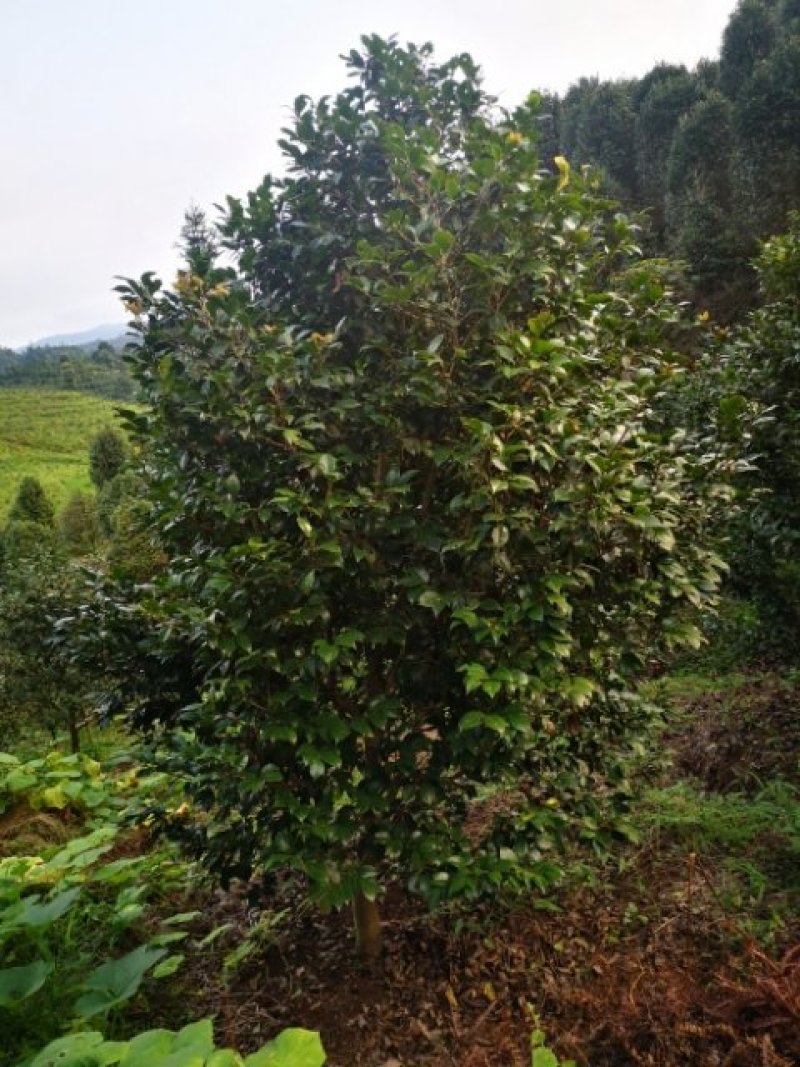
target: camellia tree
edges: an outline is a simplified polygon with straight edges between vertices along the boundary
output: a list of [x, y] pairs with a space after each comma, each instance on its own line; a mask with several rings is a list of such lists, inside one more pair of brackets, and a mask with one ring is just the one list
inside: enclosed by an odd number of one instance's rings
[[[232, 200], [220, 233], [237, 266], [182, 273], [171, 291], [151, 275], [120, 287], [142, 341], [128, 355], [149, 407], [130, 419], [143, 444], [153, 523], [170, 562], [143, 603], [152, 657], [192, 664], [192, 686], [136, 688], [139, 709], [197, 814], [183, 831], [211, 868], [226, 878], [295, 870], [324, 905], [353, 901], [360, 947], [369, 956], [380, 950], [378, 898], [383, 880], [396, 875], [432, 901], [517, 880], [545, 886], [554, 873], [544, 851], [561, 829], [592, 835], [599, 803], [621, 790], [625, 741], [642, 716], [626, 685], [648, 648], [696, 638], [686, 608], [713, 600], [721, 563], [707, 547], [717, 489], [709, 483], [710, 457], [694, 457], [654, 416], [655, 397], [674, 367], [667, 350], [677, 314], [637, 252], [631, 228], [562, 158], [555, 177], [539, 168], [535, 103], [508, 114], [494, 108], [466, 55], [437, 65], [430, 50], [370, 37], [347, 61], [355, 82], [335, 98], [296, 100], [294, 124], [282, 142], [289, 174], [266, 181], [243, 203]], [[503, 802], [480, 807], [488, 784], [501, 792]]]

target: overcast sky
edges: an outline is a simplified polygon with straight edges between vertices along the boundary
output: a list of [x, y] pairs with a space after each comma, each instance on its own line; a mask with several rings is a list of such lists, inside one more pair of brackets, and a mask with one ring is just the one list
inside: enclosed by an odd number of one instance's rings
[[111, 288], [115, 275], [136, 275], [149, 268], [171, 276], [176, 265], [175, 244], [185, 208], [192, 201], [206, 207], [256, 186], [265, 172], [280, 166], [274, 143], [287, 119], [287, 105], [301, 92], [314, 96], [340, 89], [345, 80], [339, 55], [354, 46], [362, 33], [398, 34], [403, 41], [433, 40], [440, 58], [466, 50], [483, 66], [486, 88], [508, 106], [519, 102], [533, 87], [562, 90], [583, 74], [609, 78], [643, 74], [661, 59], [693, 65], [702, 57], [716, 58], [723, 29], [737, 0], [425, 0], [0, 0], [0, 344], [17, 346], [47, 334], [77, 330], [124, 319]]

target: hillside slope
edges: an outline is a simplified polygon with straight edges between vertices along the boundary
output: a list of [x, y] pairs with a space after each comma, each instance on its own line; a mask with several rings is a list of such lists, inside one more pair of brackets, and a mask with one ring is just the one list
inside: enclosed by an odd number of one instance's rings
[[99, 397], [73, 392], [32, 389], [0, 389], [0, 523], [3, 523], [23, 477], [30, 475], [39, 479], [58, 510], [62, 507], [73, 492], [90, 488], [88, 469], [88, 450], [91, 439], [100, 429], [117, 421], [114, 402]]
[[18, 351], [33, 347], [58, 346], [76, 346], [93, 347], [103, 341], [115, 344], [123, 344], [126, 340], [127, 324], [123, 323], [104, 324], [82, 331], [70, 333], [51, 335], [31, 342], [27, 345], [20, 347]]

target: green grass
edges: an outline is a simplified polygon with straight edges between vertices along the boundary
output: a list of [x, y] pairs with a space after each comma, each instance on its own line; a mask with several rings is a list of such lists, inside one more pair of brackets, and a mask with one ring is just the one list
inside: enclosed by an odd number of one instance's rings
[[732, 693], [752, 681], [752, 676], [734, 672], [715, 674], [693, 671], [673, 672], [647, 682], [640, 687], [642, 693], [648, 699], [656, 702], [681, 703], [724, 692]]
[[114, 402], [100, 397], [73, 392], [38, 389], [0, 389], [0, 525], [4, 522], [22, 479], [28, 475], [38, 478], [58, 511], [75, 491], [88, 491], [91, 487], [88, 468], [88, 450], [91, 439], [100, 430], [116, 421]]
[[635, 820], [659, 850], [677, 847], [676, 862], [680, 866], [689, 861], [678, 857], [691, 856], [700, 871], [714, 870], [715, 895], [725, 911], [738, 917], [738, 927], [743, 936], [754, 937], [768, 946], [786, 926], [795, 927], [800, 917], [800, 794], [791, 783], [775, 780], [753, 797], [735, 793], [721, 794], [704, 792], [685, 782], [679, 782], [667, 788], [651, 790], [636, 811]]

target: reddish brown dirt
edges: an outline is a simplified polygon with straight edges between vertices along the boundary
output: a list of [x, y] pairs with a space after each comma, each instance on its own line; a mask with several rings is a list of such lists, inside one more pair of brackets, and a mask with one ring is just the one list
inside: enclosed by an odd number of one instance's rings
[[744, 681], [740, 686], [709, 691], [685, 702], [686, 725], [673, 740], [675, 756], [674, 776], [698, 778], [707, 789], [723, 792], [733, 789], [758, 789], [777, 776], [800, 783], [800, 688], [774, 675], [765, 676]]
[[[528, 1067], [532, 1013], [537, 1013], [559, 1055], [593, 1067], [786, 1067], [800, 1063], [800, 1028], [770, 996], [771, 960], [750, 950], [738, 934], [736, 921], [718, 909], [712, 872], [677, 865], [675, 856], [639, 855], [629, 874], [611, 884], [575, 889], [557, 914], [524, 908], [432, 916], [399, 893], [390, 894], [384, 906], [386, 949], [381, 967], [370, 971], [355, 963], [348, 913], [324, 916], [306, 907], [280, 925], [269, 942], [235, 974], [227, 988], [219, 979], [225, 954], [257, 918], [241, 893], [220, 894], [208, 904], [197, 934], [227, 921], [239, 928], [226, 947], [224, 937], [217, 942], [211, 967], [206, 953], [185, 978], [180, 1009], [187, 1012], [186, 990], [192, 991], [191, 1017], [214, 1014], [219, 1043], [252, 1051], [284, 1026], [299, 1025], [320, 1030], [332, 1067]], [[800, 976], [791, 959], [780, 973], [784, 994]]]
[[[191, 961], [175, 1000], [147, 1013], [148, 1026], [214, 1015], [218, 1042], [249, 1053], [287, 1025], [319, 1029], [332, 1067], [531, 1067], [529, 1037], [536, 1014], [555, 1052], [583, 1067], [798, 1067], [800, 1063], [800, 926], [781, 930], [781, 941], [768, 954], [748, 943], [747, 915], [736, 916], [723, 903], [725, 874], [711, 858], [689, 854], [680, 845], [655, 842], [619, 856], [596, 879], [559, 896], [560, 911], [539, 911], [530, 903], [430, 914], [395, 888], [384, 901], [385, 955], [379, 968], [365, 969], [354, 960], [350, 916], [345, 912], [322, 915], [285, 890], [272, 904], [285, 915], [226, 985], [221, 979], [225, 957], [258, 922], [259, 913], [248, 906], [245, 889], [210, 897], [194, 932], [197, 941], [217, 926], [231, 924], [230, 930]], [[797, 690], [772, 678], [694, 697], [688, 705], [688, 726], [671, 741], [678, 755], [674, 777], [693, 776], [708, 789], [748, 788], [777, 773], [797, 779], [800, 726]]]

